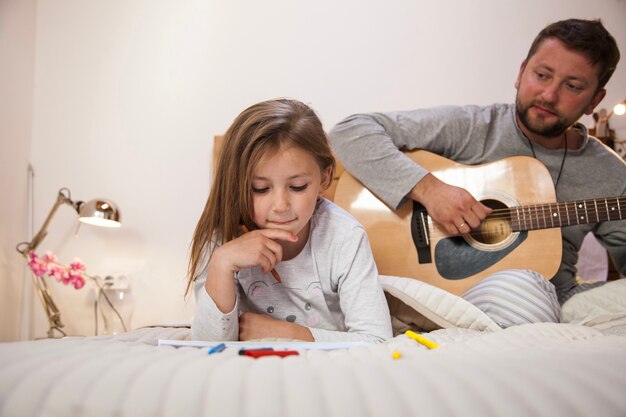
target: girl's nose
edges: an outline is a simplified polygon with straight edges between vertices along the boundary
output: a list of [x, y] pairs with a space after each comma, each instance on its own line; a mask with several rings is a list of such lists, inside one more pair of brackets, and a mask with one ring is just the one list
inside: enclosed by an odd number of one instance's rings
[[273, 200], [273, 205], [272, 207], [274, 211], [284, 211], [288, 209], [289, 209], [289, 200], [287, 195], [283, 192], [277, 192], [274, 199]]

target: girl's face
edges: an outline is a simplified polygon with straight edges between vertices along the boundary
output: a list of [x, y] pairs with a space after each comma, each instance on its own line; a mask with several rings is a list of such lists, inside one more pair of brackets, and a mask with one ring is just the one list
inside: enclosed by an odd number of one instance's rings
[[258, 228], [271, 228], [285, 230], [297, 235], [303, 244], [308, 239], [309, 227], [309, 221], [314, 211], [318, 196], [327, 188], [330, 178], [330, 167], [322, 172], [313, 156], [307, 152], [297, 147], [281, 145], [278, 151], [263, 158], [254, 171], [251, 182], [252, 186], [253, 219]]

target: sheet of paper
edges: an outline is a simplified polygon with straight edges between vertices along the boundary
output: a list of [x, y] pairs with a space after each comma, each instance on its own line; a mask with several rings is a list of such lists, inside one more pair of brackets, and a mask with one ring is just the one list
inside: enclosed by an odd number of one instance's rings
[[362, 341], [352, 342], [291, 342], [269, 341], [242, 342], [232, 341], [223, 342], [219, 341], [191, 341], [181, 340], [159, 339], [158, 346], [190, 347], [203, 348], [207, 348], [212, 347], [220, 343], [224, 343], [228, 349], [231, 347], [248, 349], [259, 348], [272, 348], [275, 350], [326, 350], [347, 349], [355, 347], [366, 347], [371, 344]]

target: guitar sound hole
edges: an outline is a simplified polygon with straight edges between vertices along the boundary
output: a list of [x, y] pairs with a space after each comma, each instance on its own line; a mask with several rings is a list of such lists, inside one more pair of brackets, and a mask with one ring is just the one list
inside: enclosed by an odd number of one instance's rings
[[492, 214], [485, 219], [478, 230], [472, 231], [471, 235], [471, 239], [482, 245], [494, 245], [498, 246], [511, 237], [512, 232], [510, 220], [509, 216], [500, 214], [506, 212], [507, 206], [502, 202], [492, 199], [487, 199], [480, 201], [485, 205], [493, 209]]

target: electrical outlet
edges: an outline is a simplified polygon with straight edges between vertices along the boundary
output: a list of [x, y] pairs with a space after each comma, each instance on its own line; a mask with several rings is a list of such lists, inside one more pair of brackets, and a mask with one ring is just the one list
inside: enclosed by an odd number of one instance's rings
[[118, 274], [113, 274], [105, 276], [102, 280], [101, 283], [104, 289], [119, 290], [127, 290], [130, 285], [128, 274], [124, 273], [120, 273]]

